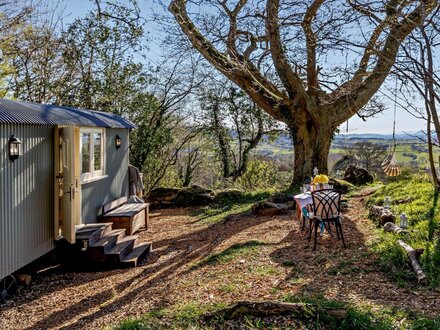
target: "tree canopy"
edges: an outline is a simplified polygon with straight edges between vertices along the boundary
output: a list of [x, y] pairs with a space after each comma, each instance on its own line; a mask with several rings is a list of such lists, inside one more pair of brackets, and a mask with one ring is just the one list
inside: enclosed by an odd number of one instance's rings
[[321, 172], [327, 172], [327, 160], [331, 138], [339, 125], [362, 110], [383, 83], [395, 61], [400, 45], [406, 38], [438, 4], [437, 0], [409, 1], [359, 1], [323, 0], [303, 1], [281, 0], [253, 1], [244, 0], [234, 1], [212, 0], [207, 1], [191, 0], [172, 0], [169, 7], [177, 22], [192, 45], [220, 72], [243, 89], [259, 106], [276, 119], [286, 123], [291, 130], [295, 149], [295, 166], [294, 183], [298, 183], [309, 175], [313, 166], [318, 166]]

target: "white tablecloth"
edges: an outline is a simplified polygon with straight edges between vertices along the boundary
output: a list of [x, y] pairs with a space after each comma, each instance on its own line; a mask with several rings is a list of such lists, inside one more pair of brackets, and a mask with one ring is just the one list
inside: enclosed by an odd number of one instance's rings
[[295, 195], [294, 198], [295, 202], [300, 206], [300, 210], [301, 209], [308, 204], [311, 204], [312, 202], [312, 198], [310, 194], [303, 193], [301, 194]]

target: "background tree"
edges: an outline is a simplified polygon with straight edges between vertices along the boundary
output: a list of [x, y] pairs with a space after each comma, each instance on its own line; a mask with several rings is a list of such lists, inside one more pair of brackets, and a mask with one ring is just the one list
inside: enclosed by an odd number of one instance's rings
[[360, 166], [364, 168], [369, 171], [378, 173], [382, 172], [381, 165], [387, 154], [388, 150], [385, 146], [367, 141], [360, 141], [346, 146], [344, 149], [346, 155], [353, 159], [355, 164]]
[[186, 187], [190, 186], [193, 181], [197, 175], [199, 171], [202, 166], [211, 166], [206, 162], [209, 157], [207, 146], [209, 145], [207, 144], [201, 133], [193, 139], [189, 140], [181, 151], [177, 160], [177, 170], [180, 181], [181, 186]]
[[223, 80], [210, 81], [209, 85], [206, 84], [202, 85], [199, 93], [200, 105], [201, 109], [204, 114], [206, 132], [213, 140], [216, 146], [216, 152], [222, 165], [223, 178], [235, 181], [245, 173], [251, 153], [258, 145], [263, 138], [268, 138], [278, 132], [276, 123], [242, 91], [233, 84], [223, 79]]
[[[382, 2], [354, 1], [331, 1], [317, 0], [311, 1], [271, 0], [254, 2], [245, 0], [233, 1], [213, 0], [209, 1], [187, 0], [171, 0], [169, 9], [194, 48], [198, 50], [214, 67], [245, 91], [258, 105], [274, 118], [285, 123], [291, 131], [294, 145], [295, 159], [293, 184], [298, 184], [310, 175], [314, 166], [324, 173], [328, 173], [327, 162], [332, 137], [340, 124], [361, 111], [385, 80], [394, 62], [400, 45], [404, 40], [438, 4], [437, 0], [423, 0], [419, 2], [403, 2], [391, 0]], [[340, 58], [351, 59], [341, 63]], [[193, 13], [192, 8], [201, 7]]]
[[414, 100], [406, 98], [402, 101], [412, 111], [413, 115], [417, 116], [426, 120], [426, 139], [424, 139], [428, 146], [428, 150], [429, 162], [436, 192], [440, 190], [440, 184], [435, 163], [437, 162], [434, 158], [434, 148], [438, 147], [440, 139], [440, 119], [437, 109], [440, 102], [440, 78], [438, 71], [440, 68], [437, 64], [439, 59], [438, 47], [440, 44], [440, 6], [437, 6], [435, 9], [415, 31], [411, 35], [402, 48], [402, 54], [396, 65], [396, 72], [402, 83], [403, 96], [417, 94], [423, 101], [424, 109], [419, 109], [413, 106]]
[[[130, 109], [129, 118], [139, 126], [131, 133], [130, 160], [133, 165], [141, 169], [144, 173], [147, 192], [157, 186], [167, 173], [169, 167], [176, 164], [180, 154], [190, 140], [194, 140], [201, 132], [201, 126], [192, 120], [187, 108], [187, 103], [194, 92], [200, 85], [204, 78], [196, 75], [197, 61], [187, 66], [187, 56], [181, 54], [176, 58], [170, 55], [167, 59], [152, 72], [148, 86], [143, 93], [139, 93], [132, 104], [126, 106]], [[181, 64], [185, 61], [185, 65]]]
[[[147, 192], [159, 184], [169, 167], [175, 163], [179, 153], [187, 141], [199, 133], [199, 127], [191, 124], [185, 109], [186, 101], [198, 83], [194, 73], [198, 63], [181, 65], [183, 56], [177, 57], [166, 54], [166, 61], [155, 65], [149, 65], [141, 59], [145, 41], [144, 21], [140, 17], [136, 1], [130, 1], [124, 5], [113, 1], [98, 2], [99, 10], [90, 12], [63, 28], [62, 20], [57, 20], [63, 14], [37, 15], [40, 19], [24, 20], [18, 24], [11, 24], [8, 31], [0, 31], [0, 43], [5, 45], [6, 63], [11, 69], [7, 73], [3, 72], [7, 84], [5, 92], [11, 97], [26, 101], [57, 104], [115, 113], [131, 120], [139, 127], [131, 132], [130, 161], [144, 172]], [[12, 19], [8, 19], [3, 26]]]

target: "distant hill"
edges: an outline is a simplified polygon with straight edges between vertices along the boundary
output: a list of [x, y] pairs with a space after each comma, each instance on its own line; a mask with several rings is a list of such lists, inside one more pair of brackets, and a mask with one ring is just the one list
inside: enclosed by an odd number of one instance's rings
[[[335, 139], [350, 139], [355, 140], [370, 139], [387, 140], [392, 139], [392, 133], [376, 134], [378, 133], [359, 133], [357, 134], [338, 134]], [[396, 139], [401, 140], [407, 140], [414, 139], [414, 137], [422, 137], [425, 135], [421, 132], [398, 132], [400, 133], [396, 133]]]

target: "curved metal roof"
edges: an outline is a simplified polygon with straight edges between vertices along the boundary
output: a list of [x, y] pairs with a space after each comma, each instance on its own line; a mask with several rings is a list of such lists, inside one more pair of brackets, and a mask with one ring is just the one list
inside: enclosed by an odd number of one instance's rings
[[0, 98], [0, 123], [15, 124], [32, 124], [36, 125], [67, 126], [82, 126], [114, 128], [125, 128], [129, 129], [137, 127], [132, 122], [119, 116], [114, 114], [96, 111], [66, 107], [55, 105], [31, 103], [27, 102], [9, 100]]

